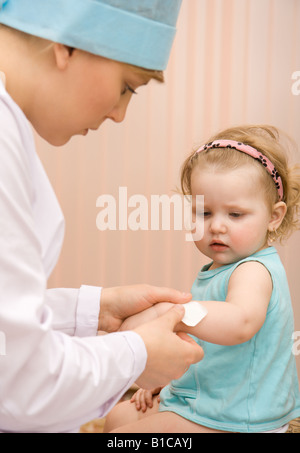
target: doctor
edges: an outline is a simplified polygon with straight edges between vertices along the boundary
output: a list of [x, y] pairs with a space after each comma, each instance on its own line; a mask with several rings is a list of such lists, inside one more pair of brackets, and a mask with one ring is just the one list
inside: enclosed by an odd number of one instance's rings
[[[185, 314], [182, 305], [190, 300], [190, 296], [171, 289], [140, 285], [129, 287], [106, 288], [83, 286], [78, 289], [47, 289], [47, 281], [57, 261], [63, 243], [64, 219], [54, 193], [36, 153], [30, 123], [43, 138], [53, 145], [62, 145], [76, 134], [86, 134], [89, 129], [97, 129], [107, 118], [120, 123], [123, 119], [133, 91], [153, 78], [160, 79], [167, 62], [175, 31], [175, 26], [181, 0], [0, 0], [0, 303], [0, 337], [3, 343], [0, 348], [0, 432], [77, 432], [80, 425], [94, 418], [104, 416], [134, 382], [149, 388], [164, 384], [182, 375], [191, 364], [201, 360], [203, 352], [188, 336], [174, 334], [173, 329]], [[143, 310], [160, 301], [168, 301], [179, 304], [163, 316], [130, 332], [116, 332], [126, 317]], [[97, 336], [97, 330], [107, 331], [107, 335]]]

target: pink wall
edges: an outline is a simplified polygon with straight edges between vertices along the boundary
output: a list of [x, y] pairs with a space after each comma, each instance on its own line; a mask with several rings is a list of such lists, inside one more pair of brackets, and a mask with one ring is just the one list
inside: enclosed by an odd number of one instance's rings
[[[193, 146], [221, 128], [242, 123], [271, 123], [286, 131], [300, 143], [300, 95], [292, 94], [292, 74], [300, 69], [300, 0], [184, 0], [178, 26], [178, 31], [164, 85], [153, 82], [146, 88], [141, 88], [133, 100], [124, 124], [106, 123], [98, 132], [92, 133], [86, 138], [78, 137], [62, 148], [52, 148], [37, 137], [38, 151], [54, 186], [66, 217], [66, 238], [60, 261], [49, 282], [49, 286], [77, 287], [83, 284], [110, 286], [145, 282], [188, 290], [201, 266], [206, 261], [185, 238], [185, 231], [98, 231], [96, 224], [97, 213], [96, 200], [102, 194], [110, 194], [118, 198], [119, 187], [127, 187], [128, 195], [143, 194], [148, 201], [153, 194], [172, 194], [178, 183], [180, 165]], [[296, 321], [295, 331], [300, 331], [299, 277], [300, 255], [300, 233], [296, 233], [285, 246], [279, 249], [287, 271], [293, 299]], [[300, 154], [293, 157], [300, 162]], [[297, 358], [300, 371], [300, 354]]]

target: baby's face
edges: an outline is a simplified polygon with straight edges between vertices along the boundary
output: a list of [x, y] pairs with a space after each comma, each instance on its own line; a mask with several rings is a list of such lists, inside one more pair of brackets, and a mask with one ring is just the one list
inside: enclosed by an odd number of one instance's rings
[[[197, 213], [199, 219], [203, 218], [204, 226], [204, 234], [202, 239], [195, 240], [195, 244], [200, 251], [213, 260], [212, 268], [232, 263], [251, 255], [267, 246], [267, 231], [272, 217], [266, 203], [265, 196], [256, 183], [258, 179], [253, 168], [242, 167], [234, 170], [222, 171], [216, 171], [208, 169], [200, 169], [196, 167], [192, 172], [191, 183], [193, 202], [193, 219], [195, 223]], [[195, 195], [204, 195], [204, 204], [200, 213], [196, 212]]]

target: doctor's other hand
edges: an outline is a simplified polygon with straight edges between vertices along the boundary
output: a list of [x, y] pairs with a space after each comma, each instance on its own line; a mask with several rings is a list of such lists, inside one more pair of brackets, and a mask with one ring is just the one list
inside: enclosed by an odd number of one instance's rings
[[145, 370], [137, 380], [137, 385], [145, 389], [151, 389], [155, 387], [164, 386], [168, 384], [171, 380], [180, 378], [187, 370], [191, 364], [199, 362], [204, 356], [203, 350], [191, 337], [184, 333], [180, 332], [176, 334], [174, 330], [176, 326], [182, 319], [184, 315], [184, 309], [181, 305], [176, 305], [163, 315], [156, 319], [150, 322], [137, 327], [134, 331], [140, 335], [144, 342], [147, 350], [147, 360]]
[[152, 286], [147, 284], [134, 285], [108, 288], [102, 288], [100, 307], [98, 330], [110, 333], [118, 330], [125, 319], [131, 316], [141, 312], [151, 307], [158, 302], [170, 302], [174, 304], [183, 304], [189, 302], [192, 297], [190, 293], [183, 293], [177, 290], [169, 288]]

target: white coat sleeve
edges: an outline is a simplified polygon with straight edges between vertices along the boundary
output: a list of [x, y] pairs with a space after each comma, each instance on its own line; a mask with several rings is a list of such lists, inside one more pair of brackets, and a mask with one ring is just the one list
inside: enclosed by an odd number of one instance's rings
[[72, 336], [77, 336], [81, 337], [97, 335], [99, 314], [100, 308], [101, 292], [102, 288], [84, 285], [79, 288], [81, 289], [62, 288], [48, 289], [46, 292], [46, 304], [52, 309], [52, 328]]
[[95, 337], [74, 337], [53, 329], [52, 324], [54, 319], [52, 310], [47, 303], [46, 278], [41, 258], [41, 246], [36, 234], [32, 210], [32, 185], [28, 160], [13, 120], [5, 113], [2, 117], [0, 112], [0, 120], [5, 122], [0, 134], [0, 323], [1, 339], [5, 338], [5, 352], [1, 348], [0, 361], [0, 431], [9, 432], [62, 432], [69, 431], [94, 418], [104, 416], [144, 370], [147, 357], [145, 346], [141, 338], [133, 332], [125, 332]]

